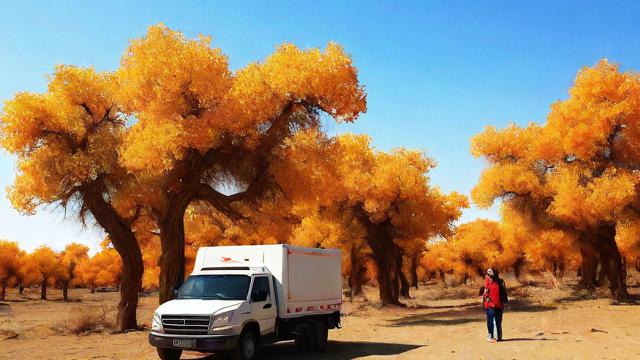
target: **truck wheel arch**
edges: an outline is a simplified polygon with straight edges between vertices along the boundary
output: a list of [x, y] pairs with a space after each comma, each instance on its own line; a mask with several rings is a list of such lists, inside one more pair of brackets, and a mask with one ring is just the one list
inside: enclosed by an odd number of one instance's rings
[[253, 320], [249, 320], [243, 324], [243, 326], [241, 334], [250, 331], [254, 332], [255, 335], [259, 343], [260, 341], [260, 336], [261, 336], [259, 324], [255, 321]]

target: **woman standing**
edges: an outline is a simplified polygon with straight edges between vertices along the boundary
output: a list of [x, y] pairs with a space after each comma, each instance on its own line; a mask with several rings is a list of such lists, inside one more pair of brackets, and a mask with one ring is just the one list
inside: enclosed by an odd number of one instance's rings
[[501, 280], [498, 276], [498, 272], [490, 268], [487, 271], [485, 283], [485, 288], [483, 296], [483, 303], [487, 318], [487, 324], [488, 334], [487, 341], [492, 342], [496, 341], [493, 334], [494, 332], [494, 320], [497, 330], [497, 341], [502, 341], [502, 320], [504, 307], [501, 298], [500, 294]]

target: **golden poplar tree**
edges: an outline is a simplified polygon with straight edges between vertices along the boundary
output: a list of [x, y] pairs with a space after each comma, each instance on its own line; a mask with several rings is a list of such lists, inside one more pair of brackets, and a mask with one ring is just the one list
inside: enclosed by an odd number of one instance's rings
[[640, 133], [638, 124], [640, 119], [640, 77], [636, 73], [619, 71], [617, 66], [603, 60], [594, 66], [582, 69], [578, 74], [566, 100], [554, 103], [545, 123], [541, 125], [532, 124], [524, 128], [513, 125], [501, 130], [490, 127], [472, 139], [472, 151], [475, 156], [487, 159], [490, 165], [483, 173], [472, 193], [473, 200], [480, 206], [490, 206], [497, 198], [528, 214], [542, 227], [572, 233], [567, 239], [576, 238], [582, 254], [581, 274], [584, 286], [593, 286], [598, 262], [606, 275], [612, 296], [616, 300], [627, 299], [626, 274], [616, 240], [616, 225], [636, 216], [640, 205], [637, 192], [639, 179], [636, 173], [640, 166]]
[[[329, 138], [316, 130], [296, 133], [280, 155], [282, 161], [273, 164], [273, 172], [277, 182], [294, 204], [298, 211], [317, 212], [322, 215], [328, 211], [336, 211], [342, 216], [353, 218], [361, 228], [376, 265], [381, 304], [398, 304], [402, 288], [408, 289], [410, 284], [403, 270], [403, 263], [407, 248], [412, 250], [414, 242], [425, 243], [427, 239], [437, 234], [444, 235], [450, 232], [452, 222], [461, 215], [460, 207], [466, 206], [466, 198], [455, 193], [446, 195], [430, 185], [426, 174], [435, 164], [420, 152], [399, 148], [386, 153], [372, 148], [368, 136], [347, 134]], [[360, 252], [354, 257], [363, 256]]]
[[73, 210], [83, 219], [90, 214], [95, 220], [110, 236], [116, 249], [122, 258], [124, 269], [123, 283], [116, 325], [121, 329], [137, 329], [136, 310], [143, 268], [140, 250], [131, 228], [130, 214], [122, 214], [115, 210], [113, 201], [122, 187], [131, 187], [130, 181], [134, 180], [119, 166], [116, 150], [125, 130], [125, 123], [114, 102], [112, 74], [71, 66], [57, 66], [45, 93], [22, 92], [6, 102], [0, 116], [0, 140], [3, 148], [17, 157], [17, 173], [14, 184], [9, 188], [9, 196], [14, 207], [27, 214], [33, 214], [40, 205], [59, 204], [68, 209]]
[[75, 269], [79, 263], [88, 258], [88, 253], [89, 249], [86, 245], [75, 243], [69, 243], [65, 248], [60, 255], [60, 260], [62, 268], [62, 273], [58, 280], [62, 288], [64, 301], [68, 301], [68, 289], [73, 283], [75, 276]]
[[53, 285], [57, 281], [64, 275], [64, 269], [59, 257], [59, 254], [47, 246], [44, 245], [39, 247], [27, 256], [24, 267], [24, 271], [30, 273], [32, 278], [40, 284], [41, 294], [41, 300], [47, 300], [47, 290], [49, 285]]
[[20, 277], [20, 273], [25, 255], [23, 251], [19, 248], [18, 243], [5, 240], [0, 240], [0, 300], [4, 301], [6, 296], [6, 289], [18, 283]]
[[[190, 204], [196, 200], [206, 201], [233, 220], [243, 218], [233, 206], [234, 202], [255, 200], [274, 186], [268, 168], [274, 151], [286, 137], [300, 129], [319, 126], [321, 112], [341, 121], [354, 121], [366, 108], [364, 89], [358, 83], [356, 70], [347, 54], [336, 44], [330, 43], [323, 52], [318, 49], [302, 50], [291, 44], [284, 44], [263, 61], [254, 63], [236, 71], [229, 70], [227, 58], [220, 49], [211, 47], [211, 39], [205, 36], [192, 40], [162, 25], [151, 27], [145, 37], [133, 41], [127, 50], [115, 75], [118, 86], [118, 103], [123, 112], [137, 120], [128, 133], [120, 151], [122, 162], [156, 196], [147, 198], [146, 206], [153, 208], [160, 231], [162, 254], [160, 260], [160, 302], [170, 299], [170, 290], [181, 283], [184, 277], [185, 254], [184, 214]], [[230, 185], [237, 190], [232, 196], [219, 191], [221, 185]]]

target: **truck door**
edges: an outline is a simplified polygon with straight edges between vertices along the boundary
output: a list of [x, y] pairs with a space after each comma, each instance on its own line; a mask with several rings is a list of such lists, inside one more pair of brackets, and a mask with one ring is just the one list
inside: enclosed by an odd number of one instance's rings
[[260, 331], [262, 335], [270, 333], [275, 330], [276, 314], [276, 305], [275, 298], [271, 289], [269, 277], [265, 275], [259, 275], [254, 277], [250, 300], [251, 300], [251, 312], [255, 317], [258, 322], [260, 327]]

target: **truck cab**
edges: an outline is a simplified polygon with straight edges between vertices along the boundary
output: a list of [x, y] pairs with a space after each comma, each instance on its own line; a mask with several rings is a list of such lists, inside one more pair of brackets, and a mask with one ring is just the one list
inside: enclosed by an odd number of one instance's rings
[[[296, 340], [296, 345], [304, 350], [322, 351], [326, 348], [328, 329], [338, 327], [340, 319], [338, 303], [341, 303], [341, 285], [336, 288], [336, 280], [340, 283], [340, 252], [317, 249], [294, 248], [287, 245], [263, 245], [203, 248], [199, 250], [193, 272], [175, 294], [174, 299], [159, 306], [154, 313], [149, 340], [157, 349], [160, 359], [178, 359], [183, 350], [195, 350], [203, 352], [230, 352], [233, 358], [247, 360], [254, 359], [259, 345], [284, 340]], [[324, 271], [323, 281], [315, 271]], [[313, 286], [321, 287], [321, 291], [308, 290]], [[301, 257], [314, 257], [306, 262]], [[314, 285], [308, 280], [316, 280]]]

